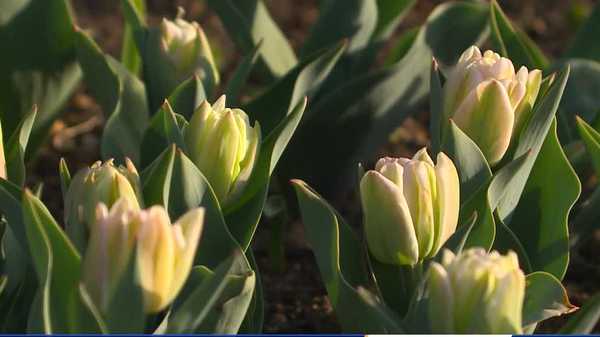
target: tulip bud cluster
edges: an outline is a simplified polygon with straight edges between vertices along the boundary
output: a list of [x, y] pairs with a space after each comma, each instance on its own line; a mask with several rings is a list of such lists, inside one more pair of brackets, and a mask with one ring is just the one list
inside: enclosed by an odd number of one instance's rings
[[459, 181], [457, 171], [451, 160], [443, 153], [439, 153], [435, 165], [423, 147], [413, 158], [383, 158], [378, 161], [374, 170], [367, 171], [361, 180], [360, 188], [364, 217], [364, 223], [368, 247], [373, 256], [382, 263], [401, 265], [413, 265], [429, 257], [434, 256], [445, 242], [454, 232], [457, 226], [459, 206]]
[[145, 210], [135, 207], [126, 199], [122, 198], [114, 204], [110, 210], [102, 203], [97, 206], [97, 218], [92, 226], [89, 244], [83, 261], [83, 281], [91, 296], [102, 310], [107, 310], [116, 289], [129, 263], [131, 257], [135, 254], [138, 277], [143, 292], [145, 313], [155, 313], [161, 311], [171, 303], [185, 283], [191, 269], [203, 226], [204, 210], [200, 208], [192, 209], [182, 216], [176, 223], [172, 225], [166, 210], [158, 205]]
[[542, 74], [540, 70], [529, 71], [523, 65], [516, 74], [512, 61], [489, 50], [482, 53], [476, 46], [472, 46], [463, 53], [455, 67], [450, 73], [444, 86], [444, 108], [446, 116], [453, 119], [457, 126], [469, 136], [479, 147], [490, 164], [494, 165], [500, 161], [508, 149], [512, 138], [516, 138], [527, 120], [538, 95], [542, 79]]
[[222, 96], [211, 106], [206, 100], [196, 109], [185, 131], [185, 140], [191, 159], [205, 176], [212, 187], [220, 203], [226, 203], [239, 194], [246, 185], [254, 168], [260, 144], [261, 134], [258, 122], [251, 126], [247, 114], [239, 109], [225, 108], [225, 96]]

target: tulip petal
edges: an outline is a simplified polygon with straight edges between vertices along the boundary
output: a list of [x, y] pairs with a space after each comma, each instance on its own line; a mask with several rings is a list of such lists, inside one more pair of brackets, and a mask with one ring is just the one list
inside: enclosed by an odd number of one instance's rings
[[439, 264], [434, 262], [430, 265], [428, 282], [429, 296], [429, 301], [430, 305], [428, 306], [430, 326], [433, 333], [448, 333], [454, 331], [454, 296], [448, 274], [444, 268]]
[[365, 222], [365, 232], [369, 249], [376, 259], [384, 263], [406, 265], [414, 265], [418, 260], [418, 244], [407, 203], [400, 189], [391, 181], [376, 171], [368, 171], [361, 180], [360, 190]]
[[419, 256], [421, 259], [429, 255], [435, 239], [433, 201], [436, 195], [435, 174], [433, 167], [425, 162], [419, 161], [412, 161], [404, 166], [404, 179], [403, 192], [409, 208], [415, 231], [419, 247]]
[[454, 116], [454, 120], [459, 127], [479, 146], [489, 163], [493, 165], [500, 161], [507, 150], [510, 143], [514, 121], [514, 112], [505, 88], [499, 81], [493, 80], [480, 83], [465, 99]]
[[437, 163], [435, 167], [435, 171], [437, 188], [437, 194], [436, 203], [434, 210], [436, 213], [436, 237], [432, 251], [430, 256], [435, 256], [441, 247], [456, 230], [458, 220], [460, 205], [460, 184], [457, 170], [452, 161], [444, 153], [440, 152], [437, 157]]

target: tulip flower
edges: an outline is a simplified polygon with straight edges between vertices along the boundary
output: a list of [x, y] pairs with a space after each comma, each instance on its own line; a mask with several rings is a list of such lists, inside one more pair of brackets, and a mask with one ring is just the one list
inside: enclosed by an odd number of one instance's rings
[[444, 109], [446, 116], [453, 119], [459, 128], [463, 131], [477, 144], [488, 161], [492, 166], [500, 161], [508, 149], [512, 138], [517, 138], [530, 115], [531, 110], [537, 98], [542, 78], [541, 70], [529, 70], [523, 66], [516, 73], [511, 61], [489, 50], [482, 54], [476, 46], [472, 46], [463, 53], [455, 67], [450, 73], [444, 86]]
[[139, 177], [136, 169], [132, 162], [127, 159], [125, 168], [121, 166], [117, 167], [113, 164], [113, 160], [109, 160], [104, 163], [98, 161], [91, 166], [78, 172], [73, 179], [69, 187], [65, 200], [65, 218], [67, 225], [72, 226], [83, 222], [89, 226], [95, 221], [96, 215], [96, 206], [100, 203], [104, 203], [107, 207], [111, 207], [118, 199], [123, 198], [127, 199], [132, 207], [139, 208], [141, 199]]
[[239, 109], [225, 108], [225, 96], [221, 96], [212, 106], [205, 100], [193, 114], [189, 124], [185, 130], [185, 140], [191, 159], [205, 176], [212, 187], [220, 203], [226, 203], [238, 196], [246, 185], [256, 162], [261, 136], [260, 128], [258, 122], [252, 127], [245, 112]]
[[404, 158], [383, 158], [378, 161], [374, 170], [367, 171], [360, 181], [360, 191], [363, 210], [365, 231], [369, 250], [377, 260], [383, 263], [401, 265], [413, 265], [429, 257], [436, 255], [440, 248], [454, 232], [457, 226], [459, 206], [459, 180], [457, 171], [451, 160], [443, 153], [439, 153], [435, 165], [423, 147], [412, 159]]
[[133, 207], [127, 199], [123, 198], [114, 204], [110, 211], [102, 203], [97, 206], [97, 219], [93, 223], [89, 242], [83, 262], [83, 281], [91, 297], [103, 311], [107, 310], [111, 300], [135, 250], [138, 278], [143, 293], [145, 313], [155, 313], [161, 311], [171, 303], [183, 286], [191, 269], [203, 227], [204, 210], [199, 208], [188, 211], [173, 225], [165, 209], [160, 206], [154, 206], [146, 210]]
[[428, 307], [432, 331], [438, 333], [471, 334], [522, 334], [522, 312], [525, 290], [525, 275], [519, 267], [517, 255], [512, 251], [503, 256], [495, 251], [489, 253], [481, 248], [471, 248], [455, 256], [452, 252], [445, 250], [443, 256], [441, 264], [435, 262], [431, 264], [427, 287], [429, 295]]
[[160, 28], [161, 36], [161, 47], [175, 68], [178, 80], [182, 81], [193, 75], [197, 75], [209, 88], [213, 88], [219, 83], [219, 73], [214, 61], [212, 52], [206, 36], [202, 28], [195, 22], [189, 22], [183, 19], [185, 13], [183, 8], [179, 7], [177, 17], [172, 21], [163, 18]]
[[171, 303], [183, 286], [191, 269], [203, 226], [204, 210], [200, 208], [189, 211], [179, 219], [173, 226], [165, 209], [159, 206], [154, 206], [140, 213], [139, 219], [139, 229], [137, 249], [137, 264], [139, 272], [141, 286], [144, 294], [144, 301], [145, 311], [149, 313], [155, 313], [162, 310]]

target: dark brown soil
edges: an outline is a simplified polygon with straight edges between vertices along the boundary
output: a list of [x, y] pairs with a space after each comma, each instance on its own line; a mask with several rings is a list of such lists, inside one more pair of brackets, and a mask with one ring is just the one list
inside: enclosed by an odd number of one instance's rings
[[[303, 237], [302, 223], [294, 222], [287, 225], [285, 237], [285, 264], [281, 268], [281, 261], [272, 258], [268, 251], [274, 243], [270, 229], [265, 226], [259, 228], [254, 246], [262, 277], [265, 294], [265, 332], [340, 332], [334, 313], [328, 299], [313, 256]], [[54, 124], [48, 142], [41, 150], [37, 159], [29, 167], [29, 186], [45, 181], [43, 197], [59, 220], [63, 217], [61, 211], [62, 204], [57, 169], [60, 157], [66, 157], [72, 172], [99, 159], [99, 139], [104, 121], [101, 110], [82, 84], [66, 108], [63, 117]], [[563, 51], [594, 1], [588, 0], [569, 1], [555, 0], [508, 0], [500, 2], [507, 14], [535, 40], [547, 54], [556, 57]], [[197, 18], [206, 31], [219, 59], [220, 68], [226, 77], [239, 59], [238, 51], [226, 34], [217, 17], [208, 11], [201, 1], [183, 0], [147, 0], [151, 21], [155, 22], [162, 16], [174, 16], [177, 4], [185, 7], [189, 17]], [[97, 42], [110, 54], [119, 56], [122, 30], [119, 1], [72, 0], [77, 17], [78, 25], [91, 31]], [[580, 251], [574, 252], [565, 283], [573, 303], [579, 305], [599, 290], [600, 279], [599, 254], [600, 233]], [[318, 17], [317, 1], [273, 0], [267, 2], [276, 21], [296, 48], [301, 45], [311, 25]], [[425, 111], [416, 117], [407, 119], [391, 138], [389, 144], [380, 150], [380, 154], [409, 155], [428, 143], [427, 115]], [[398, 31], [414, 26], [422, 22], [434, 6], [443, 1], [420, 0]], [[556, 332], [562, 324], [562, 318], [551, 320], [541, 328], [545, 332]], [[351, 216], [357, 204], [353, 197], [349, 197], [341, 212]]]

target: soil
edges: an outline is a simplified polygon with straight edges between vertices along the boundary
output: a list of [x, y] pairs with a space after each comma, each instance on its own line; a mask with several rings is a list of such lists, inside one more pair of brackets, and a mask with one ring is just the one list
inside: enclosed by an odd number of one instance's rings
[[[274, 231], [266, 226], [259, 227], [254, 248], [262, 277], [265, 294], [265, 333], [339, 332], [340, 328], [328, 299], [313, 256], [303, 237], [302, 223], [295, 221], [285, 225], [284, 258], [274, 258], [270, 251], [274, 245]], [[29, 165], [28, 183], [31, 187], [44, 180], [43, 198], [57, 218], [61, 219], [62, 202], [57, 170], [60, 157], [66, 158], [72, 173], [99, 158], [99, 141], [104, 121], [101, 110], [83, 84], [67, 105], [61, 118], [54, 123], [49, 139], [34, 162]], [[588, 0], [568, 1], [554, 0], [507, 0], [500, 3], [507, 13], [549, 56], [558, 57], [595, 2]], [[205, 30], [216, 52], [224, 78], [228, 76], [240, 57], [217, 17], [206, 8], [202, 1], [180, 0], [147, 0], [151, 22], [157, 23], [161, 16], [174, 17], [178, 4], [186, 8], [188, 17], [197, 19]], [[96, 40], [106, 52], [115, 56], [119, 55], [123, 24], [118, 1], [72, 0], [79, 27], [90, 30]], [[582, 249], [573, 252], [570, 266], [565, 279], [565, 284], [572, 302], [578, 306], [599, 290], [600, 279], [599, 254], [600, 232], [596, 234]], [[272, 0], [267, 2], [270, 11], [295, 48], [300, 46], [318, 17], [318, 4], [316, 0]], [[419, 148], [428, 144], [427, 111], [414, 117], [408, 118], [390, 138], [390, 143], [381, 149], [380, 154], [409, 156]], [[422, 23], [434, 6], [443, 1], [420, 0], [398, 29], [398, 33]], [[540, 328], [542, 332], [556, 332], [563, 323], [562, 317], [548, 321]], [[355, 209], [357, 199], [349, 195], [341, 213]]]

